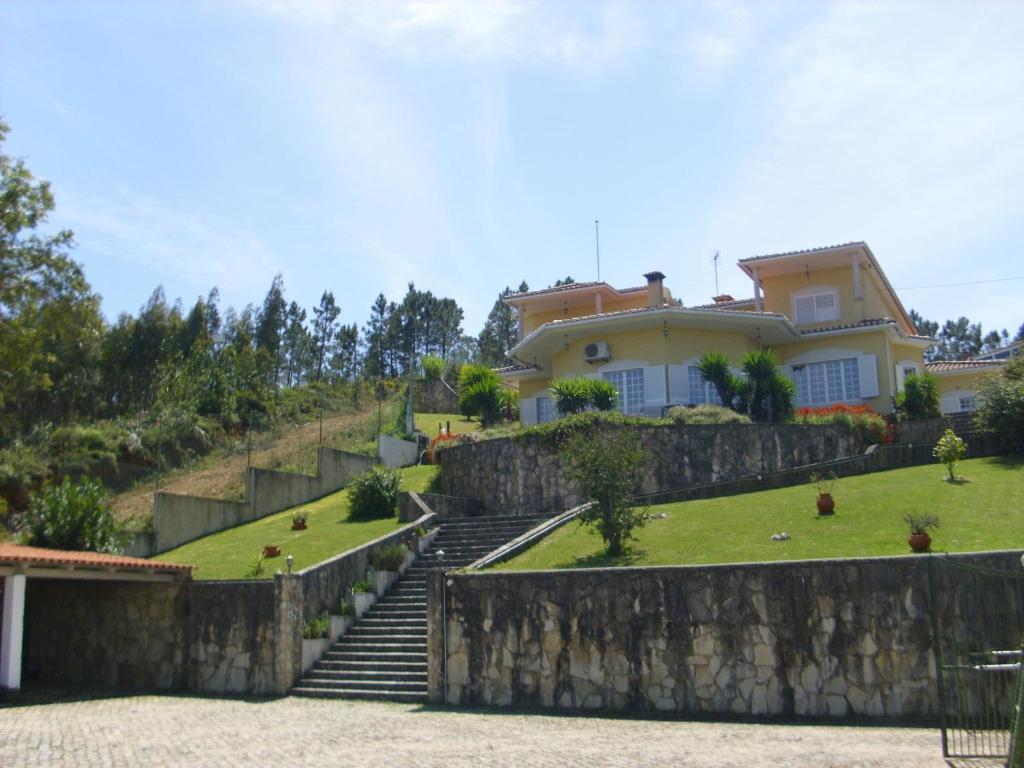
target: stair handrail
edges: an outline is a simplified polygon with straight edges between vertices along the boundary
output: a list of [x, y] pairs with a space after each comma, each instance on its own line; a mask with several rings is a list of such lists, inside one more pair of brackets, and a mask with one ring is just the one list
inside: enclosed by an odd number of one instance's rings
[[546, 520], [519, 536], [480, 558], [467, 566], [465, 570], [480, 570], [508, 559], [522, 551], [529, 548], [539, 541], [574, 519], [592, 506], [596, 502], [586, 502]]

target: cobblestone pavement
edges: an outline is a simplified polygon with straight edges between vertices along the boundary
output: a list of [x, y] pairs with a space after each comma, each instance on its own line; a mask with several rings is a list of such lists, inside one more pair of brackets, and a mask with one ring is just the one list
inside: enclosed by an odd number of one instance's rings
[[317, 766], [361, 766], [402, 765], [459, 767], [510, 766], [521, 768], [548, 766], [732, 766], [841, 768], [891, 766], [914, 768], [942, 768], [939, 731], [926, 729], [733, 724], [428, 709], [405, 705], [289, 698], [266, 701], [247, 701], [175, 696], [128, 696], [0, 706], [0, 766]]

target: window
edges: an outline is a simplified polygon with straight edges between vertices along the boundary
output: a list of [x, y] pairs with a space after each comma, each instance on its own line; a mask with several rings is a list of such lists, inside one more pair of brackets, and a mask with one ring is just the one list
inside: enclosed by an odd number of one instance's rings
[[854, 358], [792, 366], [793, 377], [796, 387], [796, 405], [801, 407], [829, 405], [840, 402], [853, 402], [861, 399], [858, 361]]
[[546, 423], [554, 420], [554, 416], [553, 403], [551, 398], [546, 396], [541, 396], [536, 398], [537, 418], [537, 423]]
[[968, 396], [964, 397], [959, 397], [959, 403], [960, 411], [974, 411], [977, 407], [977, 401], [976, 396]]
[[917, 370], [916, 366], [907, 366], [903, 368], [903, 372], [904, 380], [908, 376], [913, 375], [917, 375]]
[[688, 402], [694, 404], [708, 404], [721, 405], [722, 403], [717, 391], [712, 383], [704, 379], [699, 367], [695, 366], [687, 366], [688, 380], [688, 389], [689, 395]]
[[618, 409], [624, 413], [634, 413], [640, 411], [644, 404], [644, 377], [642, 368], [637, 368], [619, 371], [607, 372], [602, 374], [604, 380], [610, 382], [618, 390]]
[[808, 324], [835, 320], [839, 318], [837, 293], [834, 289], [819, 293], [796, 296], [793, 299], [795, 322], [799, 324]]

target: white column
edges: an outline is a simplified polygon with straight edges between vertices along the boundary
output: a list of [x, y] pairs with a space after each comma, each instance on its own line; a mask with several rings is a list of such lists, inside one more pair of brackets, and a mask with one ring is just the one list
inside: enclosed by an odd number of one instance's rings
[[855, 252], [852, 257], [852, 265], [854, 285], [854, 293], [855, 301], [863, 301], [861, 274], [860, 265], [858, 256]]
[[4, 577], [2, 628], [0, 635], [0, 688], [15, 690], [20, 689], [26, 577], [23, 573]]
[[755, 271], [753, 280], [754, 286], [755, 310], [760, 312], [763, 311], [763, 300], [761, 291], [762, 287], [759, 273]]

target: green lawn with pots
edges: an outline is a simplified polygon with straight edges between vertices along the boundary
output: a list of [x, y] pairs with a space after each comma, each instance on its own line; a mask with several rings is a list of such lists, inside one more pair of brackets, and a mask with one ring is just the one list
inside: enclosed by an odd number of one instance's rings
[[[280, 556], [264, 559], [262, 578], [270, 578], [277, 570], [286, 571], [285, 557], [291, 553], [294, 558], [293, 570], [298, 571], [386, 534], [400, 527], [396, 517], [380, 520], [348, 521], [349, 501], [346, 489], [313, 502], [202, 538], [156, 556], [157, 560], [198, 566], [192, 576], [197, 579], [212, 580], [250, 578], [251, 565], [266, 545], [278, 545], [281, 550]], [[438, 469], [434, 466], [414, 466], [402, 470], [402, 490], [424, 491]], [[291, 529], [292, 515], [298, 512], [307, 515], [307, 530], [297, 531]]]
[[[963, 461], [956, 466], [960, 482], [948, 483], [944, 466], [936, 464], [839, 479], [834, 485], [835, 513], [825, 518], [817, 514], [815, 489], [810, 485], [650, 507], [651, 520], [639, 531], [627, 555], [616, 558], [604, 557], [601, 537], [572, 522], [523, 554], [496, 568], [510, 570], [557, 569], [587, 567], [735, 563], [797, 559], [856, 557], [909, 554], [908, 527], [903, 518], [906, 513], [938, 515], [941, 525], [932, 533], [932, 552], [956, 552], [1024, 548], [1024, 459], [1001, 457]], [[772, 535], [788, 533], [788, 540], [772, 541]]]

